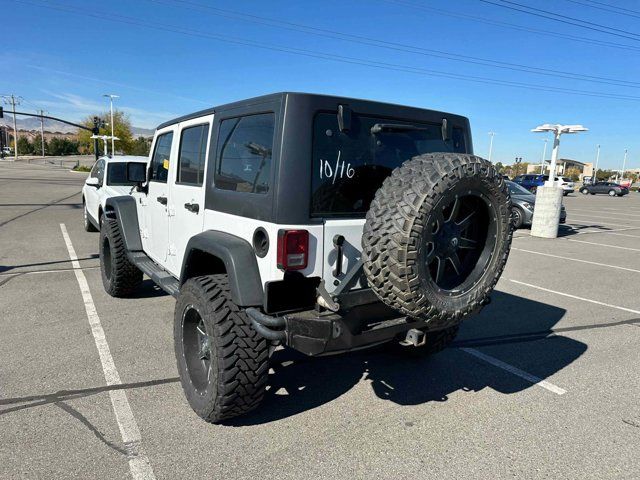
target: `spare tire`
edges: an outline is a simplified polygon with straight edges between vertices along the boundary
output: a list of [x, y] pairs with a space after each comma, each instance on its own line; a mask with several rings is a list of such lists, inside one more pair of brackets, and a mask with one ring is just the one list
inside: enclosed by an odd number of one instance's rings
[[384, 303], [406, 315], [426, 321], [428, 330], [440, 330], [460, 323], [464, 316], [475, 311], [484, 305], [501, 274], [509, 253], [512, 234], [509, 193], [505, 181], [489, 162], [476, 156], [466, 154], [434, 153], [415, 157], [393, 171], [377, 192], [367, 214], [362, 240], [364, 271], [370, 287]]

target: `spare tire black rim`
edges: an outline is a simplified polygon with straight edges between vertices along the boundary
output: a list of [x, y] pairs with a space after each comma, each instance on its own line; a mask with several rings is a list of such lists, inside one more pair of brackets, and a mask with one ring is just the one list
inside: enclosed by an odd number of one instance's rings
[[496, 245], [496, 226], [497, 214], [495, 207], [485, 195], [462, 185], [445, 193], [428, 215], [423, 234], [423, 243], [420, 264], [426, 269], [428, 281], [433, 284], [438, 291], [449, 295], [466, 293], [481, 280], [488, 268]]
[[184, 358], [190, 380], [196, 391], [201, 395], [206, 392], [209, 382], [209, 378], [211, 367], [211, 341], [206, 329], [206, 326], [198, 310], [192, 305], [187, 305], [183, 311], [182, 326], [182, 344]]

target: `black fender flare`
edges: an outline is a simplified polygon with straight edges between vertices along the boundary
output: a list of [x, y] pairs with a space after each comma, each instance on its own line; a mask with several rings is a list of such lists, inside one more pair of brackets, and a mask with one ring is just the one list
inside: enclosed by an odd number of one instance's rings
[[263, 288], [255, 253], [250, 243], [243, 239], [234, 235], [220, 231], [208, 230], [192, 237], [187, 244], [180, 275], [180, 282], [181, 286], [187, 279], [186, 275], [189, 270], [193, 252], [198, 251], [206, 253], [218, 258], [223, 262], [228, 276], [230, 290], [234, 303], [242, 307], [263, 305]]
[[143, 250], [141, 241], [136, 202], [134, 197], [125, 195], [107, 198], [105, 204], [105, 208], [103, 214], [107, 218], [117, 220], [119, 226], [122, 233], [127, 252], [141, 251]]

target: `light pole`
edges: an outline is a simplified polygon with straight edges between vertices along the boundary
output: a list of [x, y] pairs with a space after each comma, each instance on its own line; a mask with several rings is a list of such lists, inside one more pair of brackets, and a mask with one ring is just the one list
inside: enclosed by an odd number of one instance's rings
[[119, 98], [119, 96], [114, 94], [103, 94], [103, 97], [108, 97], [110, 102], [110, 112], [111, 134], [111, 140], [112, 156], [116, 155], [115, 154], [115, 148], [114, 143], [115, 139], [114, 134], [114, 127], [113, 104], [113, 99], [115, 98]]
[[600, 152], [600, 144], [597, 145], [597, 150], [594, 175], [592, 182], [594, 185], [597, 181], [597, 177], [598, 167]]
[[628, 150], [626, 148], [624, 152], [624, 156], [622, 170], [621, 176], [622, 174], [622, 180], [624, 180], [624, 178], [626, 163]]
[[544, 139], [544, 146], [542, 158], [541, 163], [541, 169], [540, 174], [543, 175], [544, 175], [544, 166], [545, 162], [548, 139]]
[[492, 154], [493, 142], [495, 134], [495, 132], [488, 132], [490, 139], [489, 151], [488, 158], [489, 162], [493, 161], [492, 160]]
[[560, 138], [562, 134], [570, 134], [587, 131], [587, 129], [581, 125], [563, 125], [543, 124], [530, 131], [535, 132], [554, 132], [554, 140], [548, 179], [543, 186], [537, 188], [535, 206], [531, 231], [531, 235], [546, 238], [555, 238], [557, 237], [563, 193], [562, 189], [555, 180]]

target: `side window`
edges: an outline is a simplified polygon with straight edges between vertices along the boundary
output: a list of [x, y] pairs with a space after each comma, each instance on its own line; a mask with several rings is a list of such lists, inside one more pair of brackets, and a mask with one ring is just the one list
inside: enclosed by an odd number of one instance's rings
[[267, 193], [270, 187], [271, 165], [275, 118], [274, 113], [269, 113], [223, 120], [220, 124], [216, 157], [217, 161], [214, 181], [216, 188], [227, 190], [256, 193]]
[[170, 156], [173, 134], [173, 132], [169, 132], [159, 136], [157, 139], [153, 156], [149, 166], [150, 170], [149, 180], [157, 182], [166, 183], [168, 174]]
[[105, 160], [99, 160], [97, 164], [96, 178], [98, 178], [100, 186], [101, 184], [102, 186], [104, 182], [105, 166]]
[[97, 174], [99, 166], [100, 160], [99, 160], [95, 162], [90, 172], [89, 176], [92, 178], [97, 178], [98, 176], [98, 174]]
[[176, 183], [201, 186], [203, 182], [206, 150], [208, 141], [209, 125], [205, 124], [183, 129], [181, 134]]

